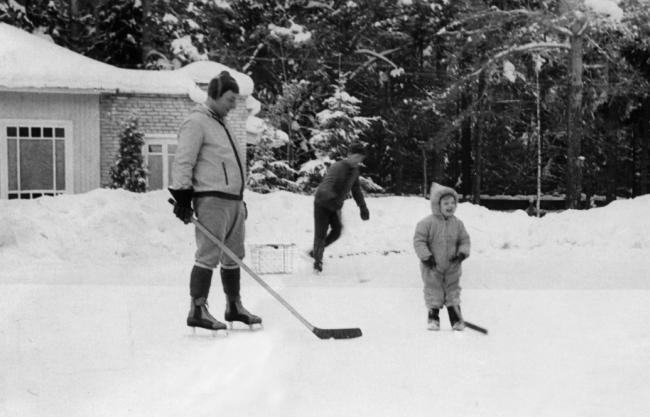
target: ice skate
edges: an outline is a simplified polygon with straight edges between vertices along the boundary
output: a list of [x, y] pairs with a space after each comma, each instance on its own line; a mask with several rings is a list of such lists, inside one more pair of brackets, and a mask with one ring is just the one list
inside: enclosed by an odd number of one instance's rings
[[248, 325], [251, 330], [254, 329], [253, 325], [257, 324], [262, 325], [262, 318], [251, 313], [243, 307], [241, 301], [238, 297], [237, 299], [228, 301], [226, 310], [224, 316], [226, 323], [227, 321], [231, 330], [233, 327], [233, 322], [237, 321]]
[[223, 323], [215, 319], [209, 312], [207, 308], [207, 303], [205, 297], [192, 299], [189, 313], [187, 319], [187, 325], [193, 328], [194, 333], [196, 327], [216, 331], [226, 329], [226, 325]]
[[451, 325], [453, 330], [458, 331], [463, 331], [465, 328], [465, 323], [461, 315], [460, 306], [447, 306], [449, 316]]
[[313, 265], [314, 271], [316, 274], [321, 273], [323, 269], [323, 265], [321, 261], [315, 261]]
[[439, 309], [435, 308], [431, 308], [428, 313], [428, 320], [427, 329], [432, 331], [436, 331], [440, 330], [439, 311]]

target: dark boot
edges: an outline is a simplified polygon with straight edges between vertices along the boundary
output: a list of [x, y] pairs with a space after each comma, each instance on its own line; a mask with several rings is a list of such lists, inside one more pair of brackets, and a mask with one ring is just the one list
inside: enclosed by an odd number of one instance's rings
[[207, 299], [211, 285], [213, 271], [210, 269], [203, 268], [195, 265], [191, 271], [190, 282], [190, 296], [193, 298], [203, 298]]
[[232, 322], [239, 321], [252, 327], [253, 324], [262, 324], [262, 319], [246, 310], [241, 303], [240, 290], [240, 269], [227, 269], [221, 268], [221, 276], [223, 288], [227, 298], [226, 309], [224, 316], [226, 321], [229, 322], [232, 328]]
[[461, 331], [465, 329], [465, 324], [461, 314], [460, 305], [454, 306], [447, 306], [449, 316], [451, 325], [454, 331], [455, 330]]
[[210, 314], [207, 308], [207, 300], [211, 284], [212, 270], [194, 266], [191, 273], [190, 282], [190, 294], [192, 298], [190, 309], [187, 319], [187, 325], [191, 327], [198, 327], [213, 330], [221, 330], [226, 328], [225, 324], [218, 321]]
[[310, 253], [311, 255], [314, 259], [314, 265], [313, 263], [314, 270], [319, 271], [317, 272], [322, 272], [322, 260], [325, 246], [323, 242], [316, 242], [315, 241], [313, 250]]
[[431, 308], [428, 312], [428, 324], [427, 329], [430, 330], [434, 330], [436, 331], [440, 329], [439, 313], [439, 309], [437, 308]]
[[207, 303], [205, 297], [193, 298], [191, 304], [190, 311], [187, 318], [187, 325], [191, 327], [198, 327], [213, 330], [221, 330], [226, 329], [226, 325], [215, 319], [209, 312], [207, 308]]

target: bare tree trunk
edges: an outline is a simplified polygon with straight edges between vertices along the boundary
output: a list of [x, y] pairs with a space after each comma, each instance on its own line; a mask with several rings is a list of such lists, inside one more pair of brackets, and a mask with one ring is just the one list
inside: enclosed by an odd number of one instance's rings
[[[459, 131], [461, 147], [461, 186], [460, 193], [464, 195], [468, 195], [472, 193], [472, 183], [473, 179], [472, 172], [473, 168], [472, 157], [472, 139], [471, 118], [467, 117], [461, 124]], [[470, 99], [467, 93], [463, 92], [461, 95], [459, 112], [464, 111], [470, 103]]]
[[479, 77], [478, 84], [478, 93], [476, 99], [478, 103], [477, 107], [478, 111], [476, 115], [472, 118], [474, 121], [472, 132], [474, 155], [474, 167], [472, 189], [472, 202], [475, 204], [480, 204], [480, 197], [482, 184], [483, 158], [483, 108], [485, 105], [485, 96], [487, 83], [485, 77], [485, 72], [482, 72]]
[[426, 197], [428, 188], [428, 169], [427, 158], [428, 148], [427, 143], [420, 143], [420, 147], [422, 159], [422, 165], [423, 163], [422, 170], [423, 174], [422, 193], [423, 196]]
[[142, 8], [142, 40], [141, 53], [142, 51], [141, 63], [143, 67], [147, 64], [147, 60], [149, 54], [153, 48], [153, 40], [151, 20], [151, 0], [141, 0]]
[[80, 35], [81, 31], [79, 25], [79, 21], [80, 9], [79, 0], [69, 0], [69, 15], [68, 28], [70, 35], [71, 39], [78, 39]]
[[639, 169], [640, 175], [638, 191], [639, 191], [639, 195], [642, 195], [650, 193], [650, 117], [650, 99], [646, 98], [642, 107], [639, 134], [640, 132], [639, 139], [640, 150], [639, 161], [640, 165]]
[[577, 33], [571, 36], [570, 68], [571, 72], [567, 124], [567, 150], [566, 173], [566, 207], [572, 209], [577, 208], [579, 199], [581, 194], [582, 170], [583, 161], [581, 155], [581, 146], [582, 130], [581, 126], [582, 118], [582, 101], [583, 85], [582, 78], [583, 64], [582, 60], [583, 50], [583, 39], [581, 33]]
[[431, 182], [441, 182], [444, 177], [444, 172], [445, 168], [444, 163], [444, 155], [442, 150], [434, 147], [433, 152], [433, 160], [432, 162], [433, 166], [432, 177]]

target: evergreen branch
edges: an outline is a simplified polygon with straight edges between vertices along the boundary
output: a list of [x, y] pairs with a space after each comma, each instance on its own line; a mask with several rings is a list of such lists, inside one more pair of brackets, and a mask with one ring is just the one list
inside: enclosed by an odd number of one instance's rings
[[439, 30], [436, 34], [438, 36], [442, 36], [448, 33], [453, 33], [457, 32], [452, 29], [475, 21], [486, 19], [491, 22], [500, 17], [514, 17], [523, 16], [533, 18], [543, 16], [543, 13], [531, 11], [526, 9], [517, 9], [504, 11], [497, 8], [493, 8], [486, 12], [473, 14], [466, 18], [461, 20], [457, 20]]
[[354, 52], [361, 53], [371, 55], [371, 58], [361, 65], [358, 68], [351, 72], [344, 74], [344, 77], [348, 80], [353, 78], [361, 71], [366, 68], [379, 59], [380, 59], [388, 63], [397, 69], [399, 68], [395, 63], [385, 56], [403, 49], [403, 47], [399, 47], [391, 49], [379, 53], [371, 50], [365, 49], [359, 49]]
[[248, 61], [243, 67], [241, 72], [246, 73], [250, 67], [255, 61], [257, 57], [257, 56], [265, 46], [264, 42], [260, 42], [257, 46], [255, 50], [248, 60]]
[[516, 45], [498, 53], [489, 59], [475, 71], [464, 77], [458, 83], [462, 83], [470, 79], [478, 76], [482, 72], [488, 68], [497, 61], [502, 59], [512, 54], [543, 49], [565, 49], [570, 51], [571, 47], [569, 44], [553, 42], [535, 42], [522, 45]]

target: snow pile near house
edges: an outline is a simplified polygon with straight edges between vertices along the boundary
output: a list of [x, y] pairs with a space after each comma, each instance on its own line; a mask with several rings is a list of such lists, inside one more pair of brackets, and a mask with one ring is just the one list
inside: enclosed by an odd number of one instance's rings
[[[248, 76], [224, 65], [213, 61], [201, 60], [189, 64], [172, 72], [179, 74], [189, 76], [196, 84], [208, 84], [211, 79], [223, 71], [228, 71], [236, 81], [240, 91], [240, 95], [249, 96], [253, 93], [254, 83], [252, 79]], [[258, 112], [253, 109], [258, 105], [253, 102], [247, 102], [247, 106], [251, 106], [254, 114]], [[201, 102], [205, 101], [206, 94], [204, 90]]]
[[[0, 255], [19, 263], [35, 260], [62, 261], [114, 262], [118, 260], [157, 259], [180, 256], [190, 258], [194, 250], [193, 228], [182, 224], [172, 215], [166, 190], [137, 194], [119, 190], [98, 189], [85, 194], [45, 197], [35, 200], [0, 200]], [[631, 200], [617, 201], [605, 207], [582, 211], [569, 211], [549, 214], [542, 218], [529, 217], [522, 211], [498, 212], [467, 203], [460, 204], [457, 214], [464, 222], [472, 238], [472, 250], [476, 253], [545, 247], [552, 249], [560, 246], [650, 249], [650, 195]], [[365, 254], [411, 253], [413, 232], [417, 222], [430, 213], [428, 200], [418, 197], [381, 197], [366, 199], [371, 215], [369, 222], [362, 222], [354, 200], [348, 200], [343, 208], [344, 236], [328, 249], [328, 254], [335, 257]], [[300, 251], [307, 251], [313, 240], [313, 197], [285, 192], [262, 194], [247, 191], [246, 200], [248, 205], [247, 240], [249, 244], [272, 243], [296, 243]]]

